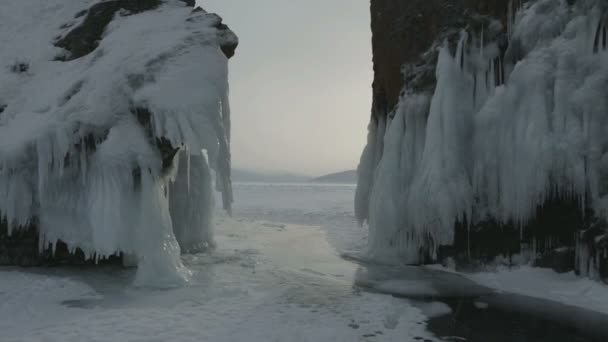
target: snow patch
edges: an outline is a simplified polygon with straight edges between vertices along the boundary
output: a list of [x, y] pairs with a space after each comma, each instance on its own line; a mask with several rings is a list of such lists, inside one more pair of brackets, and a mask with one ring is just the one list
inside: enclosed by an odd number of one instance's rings
[[532, 297], [541, 298], [565, 304], [608, 314], [608, 286], [602, 284], [592, 280], [579, 277], [572, 272], [564, 274], [560, 274], [548, 269], [535, 268], [526, 266], [515, 268], [502, 268], [494, 272], [485, 272], [469, 274], [465, 273], [463, 275], [481, 285], [495, 289], [499, 291], [515, 293]]

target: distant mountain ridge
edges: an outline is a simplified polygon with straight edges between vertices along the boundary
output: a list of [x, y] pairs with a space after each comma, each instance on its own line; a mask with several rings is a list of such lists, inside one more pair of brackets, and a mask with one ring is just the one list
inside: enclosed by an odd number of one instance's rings
[[330, 174], [316, 178], [312, 179], [311, 182], [324, 183], [357, 184], [357, 173], [355, 169], [346, 171], [335, 173]]
[[232, 177], [233, 181], [240, 182], [251, 182], [274, 183], [291, 183], [306, 182], [310, 181], [311, 177], [284, 172], [277, 171], [275, 172], [271, 172], [257, 171], [241, 169], [232, 169]]

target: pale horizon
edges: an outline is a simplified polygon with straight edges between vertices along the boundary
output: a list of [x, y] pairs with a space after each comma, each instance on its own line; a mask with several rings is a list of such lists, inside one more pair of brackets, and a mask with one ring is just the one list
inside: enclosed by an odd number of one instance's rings
[[231, 105], [233, 113], [232, 155], [234, 168], [263, 172], [287, 172], [301, 175], [314, 176], [355, 169], [366, 141], [371, 106], [373, 69], [372, 62], [369, 2], [365, 0], [350, 0], [291, 2], [280, 0], [263, 0], [252, 2], [217, 0], [198, 0], [198, 5], [221, 16], [226, 24], [239, 36], [240, 44], [230, 64]]

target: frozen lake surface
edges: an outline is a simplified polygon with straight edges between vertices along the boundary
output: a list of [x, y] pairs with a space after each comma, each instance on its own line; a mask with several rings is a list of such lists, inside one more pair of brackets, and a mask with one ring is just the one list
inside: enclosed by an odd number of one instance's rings
[[[332, 341], [607, 341], [608, 335], [604, 327], [608, 316], [539, 299], [495, 292], [457, 274], [416, 267], [376, 265], [358, 261], [364, 255], [366, 234], [365, 229], [356, 225], [351, 208], [355, 187], [348, 185], [281, 184], [235, 184], [235, 206], [233, 219], [218, 212], [217, 223], [218, 250], [205, 254], [183, 256], [184, 262], [194, 273], [188, 286], [169, 290], [156, 290], [131, 287], [134, 271], [114, 268], [0, 269], [0, 341]], [[345, 259], [344, 254], [355, 257]]]
[[233, 211], [236, 218], [261, 221], [278, 222], [311, 226], [319, 226], [327, 233], [330, 244], [341, 253], [356, 254], [365, 250], [367, 234], [367, 228], [358, 226], [354, 214], [354, 200], [356, 185], [352, 184], [278, 183], [237, 183], [234, 185], [235, 201]]

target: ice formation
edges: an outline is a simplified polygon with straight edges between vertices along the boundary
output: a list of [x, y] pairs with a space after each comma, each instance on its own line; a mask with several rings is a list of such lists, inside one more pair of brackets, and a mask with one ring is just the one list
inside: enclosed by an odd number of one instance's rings
[[433, 94], [417, 94], [406, 89], [397, 106], [384, 123], [382, 114], [375, 114], [370, 125], [368, 143], [361, 160], [356, 205], [358, 219], [370, 225], [370, 253], [374, 258], [415, 263], [434, 257], [438, 246], [453, 244], [455, 222], [480, 222], [489, 218], [504, 223], [514, 223], [522, 228], [535, 214], [537, 206], [552, 197], [576, 197], [600, 217], [608, 218], [608, 82], [608, 53], [607, 44], [608, 2], [601, 0], [539, 0], [525, 3], [512, 16], [507, 29], [509, 46], [504, 56], [496, 43], [484, 42], [483, 32], [463, 32], [456, 48], [447, 42], [440, 48], [436, 70], [437, 84]]
[[230, 123], [226, 56], [221, 49], [226, 40], [235, 45], [236, 37], [222, 26], [220, 17], [201, 11], [194, 11], [183, 2], [176, 0], [158, 1], [158, 6], [137, 14], [124, 9], [117, 11], [90, 53], [76, 56], [52, 44], [87, 20], [86, 10], [101, 3], [94, 0], [22, 0], [3, 3], [0, 18], [0, 210], [9, 232], [34, 224], [39, 228], [41, 250], [61, 240], [72, 249], [80, 248], [88, 258], [101, 258], [119, 253], [136, 256], [138, 267], [137, 283], [149, 285], [170, 285], [188, 278], [180, 257], [180, 244], [186, 251], [213, 244], [211, 217], [213, 201], [212, 169], [216, 176], [216, 185], [223, 194], [225, 208], [229, 210], [231, 202], [229, 129]]

